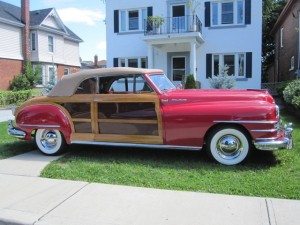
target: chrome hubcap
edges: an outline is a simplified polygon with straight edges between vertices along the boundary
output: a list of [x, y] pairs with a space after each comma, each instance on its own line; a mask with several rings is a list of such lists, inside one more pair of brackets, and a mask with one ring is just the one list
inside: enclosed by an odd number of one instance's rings
[[46, 130], [42, 135], [41, 139], [41, 143], [43, 146], [45, 148], [49, 150], [50, 150], [56, 147], [57, 143], [57, 136], [55, 132], [51, 130]]
[[230, 160], [235, 158], [239, 156], [241, 153], [243, 149], [243, 147], [240, 140], [235, 136], [231, 135], [225, 135], [220, 138], [217, 143], [217, 149], [218, 153], [222, 158]]

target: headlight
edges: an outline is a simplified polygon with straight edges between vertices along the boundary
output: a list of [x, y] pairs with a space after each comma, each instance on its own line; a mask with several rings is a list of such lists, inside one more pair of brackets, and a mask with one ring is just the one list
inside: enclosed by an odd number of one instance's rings
[[279, 118], [280, 116], [280, 112], [279, 107], [280, 106], [276, 105], [276, 118]]

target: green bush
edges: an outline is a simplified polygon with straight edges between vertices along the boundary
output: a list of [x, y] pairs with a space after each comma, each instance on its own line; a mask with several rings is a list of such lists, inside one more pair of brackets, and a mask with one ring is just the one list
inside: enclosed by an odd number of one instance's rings
[[188, 89], [195, 89], [197, 88], [195, 79], [193, 74], [189, 74], [186, 79], [185, 87], [183, 88]]
[[281, 82], [276, 88], [277, 92], [279, 95], [279, 96], [283, 97], [283, 92], [284, 90], [291, 81], [283, 81], [285, 82]]
[[38, 82], [40, 77], [40, 68], [38, 67], [35, 69], [33, 69], [31, 62], [27, 62], [25, 66], [25, 69], [24, 74], [20, 74], [16, 76], [10, 84], [10, 90], [17, 91], [24, 90], [28, 90], [34, 88]]
[[300, 80], [295, 80], [291, 82], [290, 82], [284, 90], [283, 93], [283, 97], [285, 102], [292, 105], [297, 108], [300, 108]]
[[24, 102], [32, 97], [32, 91], [30, 90], [24, 90], [22, 91], [0, 91], [0, 105], [6, 105], [19, 104]]

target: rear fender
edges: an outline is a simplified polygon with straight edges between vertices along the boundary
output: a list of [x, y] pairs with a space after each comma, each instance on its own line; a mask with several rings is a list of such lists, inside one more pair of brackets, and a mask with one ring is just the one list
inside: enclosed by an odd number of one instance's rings
[[40, 104], [27, 106], [18, 110], [16, 117], [16, 124], [21, 130], [25, 131], [27, 135], [26, 135], [25, 139], [30, 139], [31, 134], [33, 130], [42, 129], [56, 129], [60, 131], [64, 136], [67, 143], [70, 144], [70, 138], [72, 131], [72, 126], [70, 122], [70, 115], [64, 108], [57, 104]]

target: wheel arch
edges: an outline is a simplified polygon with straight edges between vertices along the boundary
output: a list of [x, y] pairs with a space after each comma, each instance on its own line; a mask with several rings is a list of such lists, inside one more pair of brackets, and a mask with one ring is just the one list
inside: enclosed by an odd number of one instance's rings
[[225, 128], [235, 128], [240, 130], [245, 134], [249, 141], [249, 143], [252, 143], [253, 138], [252, 136], [246, 127], [241, 124], [235, 123], [217, 123], [219, 124], [215, 124], [209, 128], [205, 134], [204, 139], [204, 144], [205, 146], [208, 137], [211, 133], [218, 129]]
[[66, 109], [60, 105], [55, 103], [40, 103], [35, 105], [28, 105], [19, 110], [16, 116], [16, 122], [18, 126], [23, 130], [25, 130], [28, 134], [32, 135], [34, 133], [39, 129], [48, 129], [50, 128], [59, 130], [63, 135], [68, 145], [71, 143], [71, 133], [75, 130], [70, 116]]

